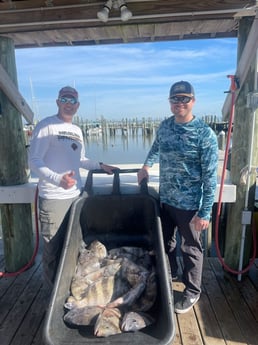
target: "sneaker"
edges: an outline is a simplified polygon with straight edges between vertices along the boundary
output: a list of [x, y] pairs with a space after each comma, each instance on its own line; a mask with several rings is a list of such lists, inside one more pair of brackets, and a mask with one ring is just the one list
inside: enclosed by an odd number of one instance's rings
[[176, 274], [172, 274], [172, 281], [177, 281], [178, 279], [178, 275]]
[[174, 311], [179, 314], [182, 314], [188, 312], [198, 301], [200, 297], [199, 295], [195, 297], [183, 296], [182, 299], [175, 304]]

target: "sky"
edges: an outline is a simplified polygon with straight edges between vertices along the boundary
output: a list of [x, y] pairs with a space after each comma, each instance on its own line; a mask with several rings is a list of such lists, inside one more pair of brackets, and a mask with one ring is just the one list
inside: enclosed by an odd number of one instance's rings
[[80, 106], [76, 115], [85, 120], [98, 120], [102, 117], [108, 120], [115, 120], [141, 118], [162, 119], [171, 115], [168, 101], [169, 89], [173, 83], [182, 80], [187, 80], [195, 87], [196, 101], [193, 112], [196, 116], [201, 117], [211, 115], [221, 119], [223, 105], [227, 96], [226, 92], [230, 89], [230, 80], [227, 76], [236, 72], [237, 38], [225, 38], [227, 39], [188, 40], [145, 43], [106, 45], [16, 49], [15, 54], [19, 92], [20, 92], [33, 111], [35, 121], [57, 113], [56, 101], [59, 89], [67, 85], [75, 87], [79, 93]]

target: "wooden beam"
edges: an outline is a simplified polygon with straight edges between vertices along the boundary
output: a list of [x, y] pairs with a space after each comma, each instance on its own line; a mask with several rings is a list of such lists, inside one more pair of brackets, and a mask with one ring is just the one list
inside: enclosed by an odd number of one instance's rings
[[34, 115], [28, 104], [27, 104], [25, 100], [19, 92], [17, 88], [3, 67], [1, 63], [0, 64], [0, 88], [5, 94], [10, 101], [15, 107], [24, 117], [27, 121], [29, 123], [33, 123], [33, 119]]
[[[252, 62], [254, 61], [258, 47], [258, 12], [255, 17], [243, 51], [238, 64], [236, 73], [235, 74], [239, 79], [240, 84], [240, 88], [236, 91], [235, 96], [235, 101], [236, 101], [240, 90], [242, 86], [243, 86]], [[231, 102], [231, 95], [232, 94], [228, 93], [222, 109], [223, 120], [229, 117]]]
[[[0, 185], [4, 187], [22, 185], [28, 182], [28, 174], [27, 153], [22, 121], [21, 115], [5, 94], [1, 92], [1, 96], [2, 114], [0, 124], [0, 136], [1, 140], [0, 151], [1, 162], [0, 169]], [[31, 207], [30, 203], [24, 204], [16, 204], [14, 199], [12, 204], [0, 204], [1, 218], [5, 259], [5, 268], [7, 272], [16, 272], [28, 262], [32, 256], [33, 250], [33, 231]], [[15, 51], [13, 41], [5, 37], [0, 37], [0, 55], [1, 71], [0, 80], [5, 83], [4, 87], [8, 94], [11, 98], [18, 97], [18, 103], [22, 98], [17, 92], [17, 77], [15, 61]], [[10, 83], [10, 77], [13, 82]]]

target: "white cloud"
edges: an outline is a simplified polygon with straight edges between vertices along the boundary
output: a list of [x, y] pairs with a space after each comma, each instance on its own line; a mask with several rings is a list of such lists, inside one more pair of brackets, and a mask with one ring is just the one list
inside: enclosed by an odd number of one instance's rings
[[189, 80], [195, 87], [197, 98], [195, 109], [199, 116], [213, 112], [216, 115], [220, 116], [225, 97], [224, 91], [229, 89], [230, 82], [227, 78], [227, 74], [234, 74], [236, 66], [236, 39], [211, 39], [209, 40], [181, 41], [154, 43], [72, 47], [44, 48], [25, 49], [16, 51], [16, 59], [19, 89], [30, 105], [32, 101], [32, 94], [30, 79], [32, 80], [34, 98], [37, 102], [41, 118], [53, 114], [56, 110], [55, 100], [59, 89], [63, 86], [69, 84], [79, 89], [81, 105], [78, 113], [83, 117], [93, 118], [101, 115], [112, 118], [141, 116], [161, 117], [169, 114], [169, 106], [167, 100], [169, 89], [172, 83], [179, 80]]

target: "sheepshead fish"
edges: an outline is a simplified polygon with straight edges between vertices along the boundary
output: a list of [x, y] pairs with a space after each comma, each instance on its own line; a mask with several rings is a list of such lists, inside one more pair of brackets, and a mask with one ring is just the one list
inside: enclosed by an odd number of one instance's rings
[[122, 333], [120, 326], [122, 315], [119, 309], [115, 308], [105, 308], [99, 315], [96, 321], [94, 328], [94, 335], [98, 337], [108, 337], [108, 336], [117, 334]]
[[126, 281], [118, 278], [120, 276], [114, 275], [109, 277], [104, 277], [101, 279], [90, 285], [83, 296], [82, 300], [76, 300], [73, 296], [69, 296], [65, 304], [65, 308], [70, 309], [75, 308], [79, 308], [87, 306], [105, 306], [114, 299], [115, 299], [129, 291], [130, 287]]
[[124, 332], [135, 332], [146, 327], [155, 322], [155, 320], [148, 314], [147, 313], [130, 311], [124, 314], [121, 325], [121, 330]]
[[91, 255], [90, 251], [88, 257], [84, 256], [84, 261], [80, 260], [78, 262], [76, 270], [75, 276], [84, 277], [88, 274], [95, 271], [99, 269], [101, 265], [100, 262], [99, 258], [96, 257]]
[[99, 241], [98, 240], [94, 240], [88, 247], [88, 248], [94, 255], [100, 259], [102, 259], [106, 257], [107, 255], [107, 250], [104, 244], [103, 244]]
[[156, 300], [157, 292], [157, 281], [156, 272], [153, 270], [148, 277], [146, 282], [146, 286], [143, 292], [140, 297], [136, 300], [132, 306], [132, 310], [137, 311], [143, 311], [141, 312], [147, 311], [153, 306]]
[[118, 260], [112, 260], [112, 263], [111, 261], [106, 265], [92, 272], [91, 272], [85, 276], [76, 275], [73, 279], [71, 285], [71, 292], [74, 297], [78, 300], [82, 299], [85, 296], [86, 292], [90, 285], [91, 285], [97, 281], [105, 277], [114, 276], [119, 270], [121, 266], [121, 260], [116, 259]]
[[101, 266], [100, 261], [107, 256], [107, 250], [105, 246], [100, 242], [96, 240], [95, 239], [87, 248], [86, 245], [82, 240], [80, 247], [78, 260], [76, 274], [78, 276], [85, 276], [91, 272], [98, 270]]
[[130, 306], [137, 300], [144, 290], [146, 284], [143, 280], [142, 282], [140, 282], [135, 286], [129, 289], [125, 294], [121, 295], [107, 304], [107, 307], [112, 308], [114, 308], [124, 306]]
[[117, 299], [111, 301], [107, 306], [114, 308], [122, 306], [129, 306], [133, 304], [140, 296], [144, 290], [146, 286], [146, 282], [149, 275], [149, 271], [144, 268], [137, 265], [131, 261], [124, 257], [122, 264], [120, 273], [121, 275], [121, 280], [127, 281], [131, 287], [124, 295], [120, 295]]
[[149, 275], [149, 271], [143, 267], [136, 264], [132, 261], [126, 258], [124, 258], [122, 263], [121, 270], [121, 276], [129, 282], [129, 283], [132, 287], [143, 281], [147, 282], [146, 281], [147, 276]]
[[82, 326], [94, 325], [99, 314], [102, 312], [103, 308], [96, 306], [90, 306], [92, 307], [75, 308], [68, 311], [64, 316], [64, 320], [67, 324], [71, 325]]
[[148, 269], [151, 267], [152, 263], [152, 253], [140, 247], [131, 247], [123, 246], [125, 247], [120, 247], [109, 250], [108, 255], [112, 258], [126, 258], [135, 263]]
[[146, 250], [140, 247], [123, 246], [123, 247], [114, 248], [109, 250], [108, 253], [111, 257], [127, 257], [128, 254], [128, 256], [137, 258], [143, 256], [146, 252]]

